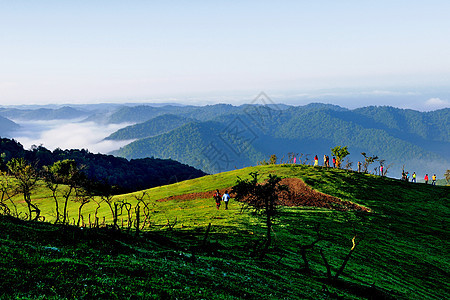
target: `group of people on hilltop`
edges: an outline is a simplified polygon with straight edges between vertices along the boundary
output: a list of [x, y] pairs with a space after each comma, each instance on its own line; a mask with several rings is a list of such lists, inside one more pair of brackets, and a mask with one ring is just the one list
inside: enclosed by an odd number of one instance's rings
[[229, 191], [225, 191], [225, 192], [222, 196], [220, 193], [218, 189], [216, 189], [216, 191], [213, 196], [213, 198], [215, 201], [217, 209], [219, 209], [222, 201], [225, 203], [225, 208], [227, 211], [228, 207], [228, 204], [231, 197], [230, 196], [228, 192]]
[[[432, 185], [436, 185], [436, 174], [433, 174], [432, 179], [431, 185], [432, 183]], [[424, 178], [425, 184], [428, 184], [429, 178], [427, 173]]]
[[[410, 176], [409, 172], [402, 171], [402, 180], [408, 182], [410, 181]], [[411, 182], [416, 183], [417, 174], [414, 172], [413, 172], [411, 180]], [[436, 180], [437, 178], [435, 173], [431, 178], [432, 181], [431, 182], [432, 185], [436, 185]], [[424, 177], [424, 181], [427, 185], [429, 181], [429, 177], [427, 173]]]
[[[402, 171], [402, 180], [407, 181], [405, 182], [410, 182], [410, 178], [412, 183], [416, 183], [417, 181], [417, 175], [415, 172], [410, 176], [409, 172]], [[323, 160], [324, 161], [323, 166], [326, 167], [330, 167], [330, 160], [328, 155], [324, 155]], [[437, 178], [435, 173], [431, 178], [431, 183], [432, 185], [436, 185], [436, 180]], [[315, 155], [314, 160], [314, 166], [319, 166], [319, 159], [317, 155]], [[380, 165], [380, 175], [383, 176], [385, 175], [385, 169], [383, 165]], [[357, 167], [357, 172], [361, 172], [362, 163], [358, 160]], [[424, 178], [425, 185], [426, 184], [428, 184], [429, 180], [428, 174], [426, 174]], [[336, 166], [336, 158], [334, 157], [332, 158], [333, 168], [337, 167]]]
[[[330, 167], [330, 159], [328, 155], [324, 155], [323, 160], [324, 161], [323, 166], [326, 167]], [[319, 159], [317, 155], [315, 155], [314, 160], [314, 166], [319, 166]], [[337, 167], [336, 166], [336, 159], [334, 156], [332, 159], [333, 168]]]

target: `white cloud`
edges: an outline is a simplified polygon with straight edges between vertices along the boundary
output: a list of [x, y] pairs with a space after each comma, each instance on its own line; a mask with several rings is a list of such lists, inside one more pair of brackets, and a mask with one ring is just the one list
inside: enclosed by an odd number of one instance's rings
[[427, 108], [436, 109], [450, 107], [450, 101], [438, 98], [431, 98], [426, 101], [425, 100], [425, 105]]
[[132, 141], [115, 141], [103, 140], [110, 134], [130, 124], [114, 124], [102, 125], [91, 122], [84, 122], [80, 123], [75, 120], [69, 121], [29, 121], [27, 122], [15, 121], [23, 127], [13, 135], [13, 138], [20, 142], [27, 150], [33, 145], [42, 145], [49, 150], [53, 150], [57, 148], [66, 149], [86, 149], [93, 153], [106, 153], [120, 148]]

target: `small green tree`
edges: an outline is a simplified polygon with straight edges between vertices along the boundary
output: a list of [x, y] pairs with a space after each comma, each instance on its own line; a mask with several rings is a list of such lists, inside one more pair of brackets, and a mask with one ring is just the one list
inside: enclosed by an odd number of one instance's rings
[[276, 164], [277, 162], [277, 156], [274, 154], [273, 153], [270, 157], [269, 162], [269, 164]]
[[[32, 201], [31, 196], [31, 192], [34, 188], [38, 179], [38, 175], [36, 169], [31, 165], [23, 158], [13, 158], [6, 164], [11, 173], [17, 180], [17, 191], [23, 195], [24, 200], [28, 207], [28, 216], [29, 220], [38, 220], [40, 216], [40, 210]], [[33, 213], [35, 214], [34, 218], [32, 217]]]
[[341, 164], [346, 156], [350, 154], [347, 148], [349, 148], [346, 146], [337, 146], [333, 148], [331, 148], [332, 155], [336, 157], [336, 167], [339, 168], [340, 168]]
[[268, 180], [263, 184], [258, 182], [259, 180], [259, 175], [256, 171], [249, 174], [252, 178], [248, 179], [244, 179], [238, 178], [235, 186], [233, 186], [232, 191], [235, 195], [236, 200], [244, 203], [244, 209], [246, 205], [251, 206], [257, 213], [261, 213], [265, 218], [267, 232], [266, 241], [261, 252], [262, 257], [267, 251], [271, 243], [271, 234], [273, 221], [276, 216], [279, 192], [287, 190], [287, 186], [280, 184], [281, 178], [270, 173]]
[[5, 166], [6, 168], [5, 161], [6, 155], [5, 153], [1, 153], [0, 156], [0, 170], [6, 170]]
[[65, 224], [69, 222], [67, 214], [67, 210], [68, 202], [73, 192], [77, 193], [77, 189], [80, 189], [85, 183], [85, 176], [77, 166], [76, 161], [67, 159], [65, 160], [57, 161], [51, 166], [44, 168], [45, 172], [45, 179], [47, 186], [52, 192], [56, 207], [56, 222], [59, 222], [60, 217], [60, 213], [58, 201], [58, 185], [63, 184], [67, 186], [60, 190], [59, 192], [64, 201], [64, 204], [62, 216], [62, 223]]

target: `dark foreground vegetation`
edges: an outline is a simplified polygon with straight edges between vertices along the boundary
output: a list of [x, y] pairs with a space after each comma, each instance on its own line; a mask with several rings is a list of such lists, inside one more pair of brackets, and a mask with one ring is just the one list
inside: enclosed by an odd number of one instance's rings
[[[117, 228], [106, 226], [87, 228], [41, 222], [25, 221], [5, 216], [0, 216], [0, 288], [5, 298], [42, 299], [301, 299], [447, 299], [449, 295], [450, 237], [448, 230], [450, 187], [414, 184], [388, 178], [333, 169], [286, 165], [266, 165], [209, 176], [147, 191], [155, 205], [152, 215], [152, 226], [137, 232], [133, 227]], [[232, 199], [229, 210], [218, 209], [210, 196], [191, 197], [194, 195], [209, 195], [215, 189], [225, 190], [240, 182], [237, 178], [248, 180], [251, 172], [258, 172], [262, 180], [274, 178], [268, 175], [275, 174], [282, 178], [298, 178], [316, 190], [368, 209], [352, 209], [351, 205], [339, 206], [339, 210], [306, 206], [278, 206], [272, 223], [272, 242], [267, 246], [267, 230], [265, 217], [252, 210], [241, 210], [241, 204]], [[116, 199], [132, 201], [134, 195], [122, 195]], [[166, 221], [178, 220], [164, 226]]]
[[305, 270], [300, 260], [292, 260], [289, 252], [284, 249], [274, 249], [272, 254], [264, 258], [252, 257], [251, 251], [254, 247], [250, 240], [239, 241], [239, 232], [230, 233], [236, 240], [231, 244], [231, 237], [224, 233], [213, 234], [208, 242], [204, 243], [204, 233], [200, 232], [173, 231], [169, 232], [147, 232], [138, 237], [128, 233], [106, 228], [84, 229], [71, 226], [57, 226], [46, 223], [27, 222], [7, 217], [0, 217], [1, 240], [0, 289], [6, 298], [41, 299], [189, 299], [330, 299], [342, 297], [346, 295], [351, 298], [366, 297], [373, 299], [395, 299], [401, 295], [369, 284], [357, 284], [344, 281], [337, 281], [334, 286], [327, 285], [324, 274]]

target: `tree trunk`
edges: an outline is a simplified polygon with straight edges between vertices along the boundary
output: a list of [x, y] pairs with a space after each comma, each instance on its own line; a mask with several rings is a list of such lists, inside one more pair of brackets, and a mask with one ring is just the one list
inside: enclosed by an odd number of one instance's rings
[[139, 204], [138, 204], [135, 211], [136, 213], [136, 236], [139, 236], [139, 232], [140, 220], [140, 209]]
[[206, 245], [209, 234], [211, 228], [211, 224], [210, 222], [205, 233], [202, 243], [202, 247], [205, 247]]
[[78, 211], [78, 218], [77, 225], [79, 228], [81, 217], [82, 217], [81, 214], [82, 207], [87, 203], [84, 202], [80, 204]]
[[[67, 207], [69, 198], [72, 191], [72, 187], [69, 187], [69, 190], [65, 196], [64, 194], [65, 201], [63, 215], [64, 213], [63, 220], [63, 224], [66, 224], [66, 220], [68, 220], [67, 211]], [[70, 222], [69, 220], [68, 222]]]
[[[39, 219], [40, 215], [40, 210], [36, 205], [32, 204], [31, 200], [30, 195], [29, 193], [24, 193], [24, 199], [28, 206], [29, 212], [29, 220], [37, 221]], [[32, 213], [35, 212], [36, 214], [36, 215], [33, 220], [32, 218]]]
[[306, 249], [307, 248], [303, 247], [301, 249], [302, 260], [303, 259], [305, 267], [305, 270], [309, 272], [310, 268], [309, 270], [309, 263], [306, 256]]
[[322, 249], [320, 249], [320, 253], [323, 260], [326, 268], [327, 270], [327, 278], [329, 283], [333, 282], [332, 281], [331, 268], [326, 258], [325, 257], [325, 256]]
[[349, 252], [345, 258], [341, 266], [335, 275], [333, 280], [336, 281], [338, 278], [342, 273], [345, 267], [354, 251], [356, 247], [359, 243], [359, 241], [355, 243], [356, 235], [355, 235], [352, 240], [353, 245]]

